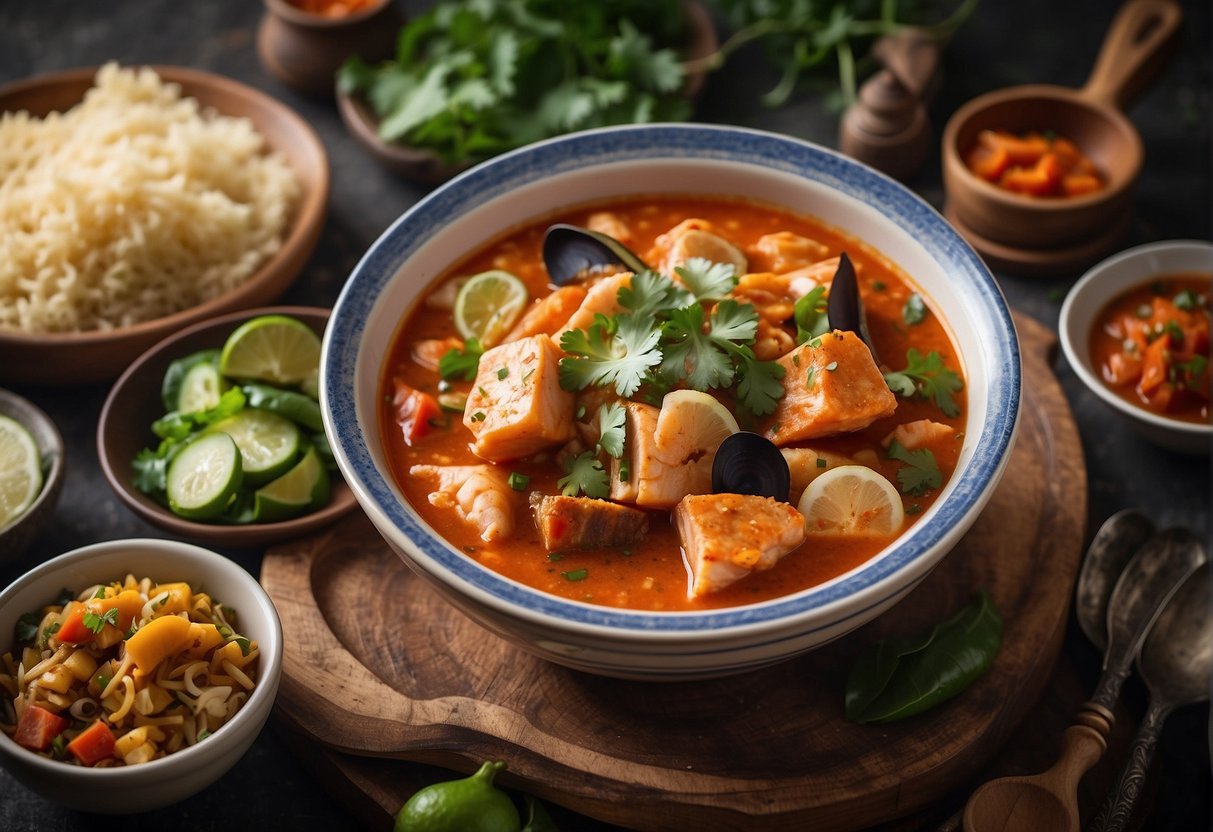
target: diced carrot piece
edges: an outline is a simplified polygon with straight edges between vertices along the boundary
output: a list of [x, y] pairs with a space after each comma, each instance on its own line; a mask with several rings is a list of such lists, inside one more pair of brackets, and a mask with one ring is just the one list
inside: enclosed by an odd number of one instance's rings
[[1067, 138], [1060, 136], [1055, 136], [1050, 145], [1051, 151], [1056, 154], [1061, 162], [1069, 169], [1073, 169], [1082, 162], [1085, 158], [1075, 144]]
[[1162, 384], [1167, 380], [1167, 375], [1170, 358], [1169, 339], [1165, 337], [1159, 337], [1148, 346], [1145, 355], [1139, 388], [1143, 395], [1149, 396]]
[[1175, 391], [1175, 386], [1168, 381], [1159, 385], [1152, 393], [1147, 396], [1148, 408], [1153, 411], [1158, 412], [1166, 412], [1170, 407]]
[[1020, 166], [1035, 165], [1049, 150], [1049, 143], [1040, 133], [1032, 132], [1021, 138], [1005, 131], [983, 131], [980, 138], [984, 142], [988, 142], [994, 147], [1002, 148], [1007, 153], [1010, 164]]
[[433, 396], [413, 388], [399, 379], [394, 380], [395, 391], [393, 401], [396, 422], [400, 426], [405, 443], [411, 446], [432, 430], [431, 420], [441, 418], [441, 409]]
[[102, 760], [114, 756], [115, 738], [112, 732], [102, 719], [98, 719], [75, 738], [67, 744], [67, 750], [71, 753], [85, 766], [92, 766]]
[[71, 601], [64, 608], [61, 620], [61, 625], [55, 635], [60, 642], [71, 644], [81, 644], [92, 640], [95, 634], [83, 623], [83, 616], [86, 610], [85, 605], [78, 601]]
[[1098, 176], [1082, 173], [1071, 173], [1062, 177], [1061, 188], [1066, 196], [1076, 196], [1100, 191], [1103, 187], [1102, 181]]
[[1111, 384], [1120, 385], [1134, 382], [1141, 377], [1143, 363], [1141, 358], [1121, 352], [1110, 355], [1102, 370], [1104, 379]]
[[965, 157], [966, 166], [976, 175], [990, 182], [997, 182], [1005, 172], [1010, 164], [1010, 159], [1004, 147], [992, 147], [979, 143], [973, 147]]
[[14, 735], [14, 742], [26, 748], [37, 751], [46, 751], [54, 738], [70, 725], [68, 720], [38, 705], [29, 705], [23, 712]]

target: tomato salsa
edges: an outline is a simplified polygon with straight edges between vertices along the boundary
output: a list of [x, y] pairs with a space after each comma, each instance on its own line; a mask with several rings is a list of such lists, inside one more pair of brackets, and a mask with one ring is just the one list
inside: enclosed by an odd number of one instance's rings
[[1008, 191], [1036, 197], [1072, 197], [1097, 192], [1105, 187], [1104, 178], [1091, 160], [1069, 139], [1050, 132], [1031, 131], [1020, 136], [1001, 130], [982, 130], [972, 147], [964, 154], [966, 165], [976, 175]]
[[1209, 296], [1213, 276], [1202, 274], [1175, 274], [1158, 277], [1119, 295], [1103, 309], [1092, 332], [1090, 346], [1092, 360], [1108, 387], [1126, 400], [1153, 413], [1193, 423], [1210, 422], [1209, 397], [1210, 384], [1209, 347], [1210, 317]]
[[[767, 204], [725, 197], [661, 195], [618, 198], [528, 222], [473, 251], [434, 281], [402, 320], [382, 369], [379, 424], [394, 481], [416, 512], [450, 544], [490, 570], [548, 593], [593, 604], [634, 609], [683, 611], [735, 606], [787, 595], [823, 583], [864, 563], [916, 522], [937, 498], [958, 463], [966, 417], [962, 361], [930, 299], [877, 249], [807, 216]], [[711, 464], [722, 439], [739, 429], [766, 437], [786, 460], [792, 486], [786, 499], [711, 493]], [[593, 229], [623, 243], [653, 269], [593, 268], [563, 286], [553, 285], [541, 255], [545, 232], [555, 222]], [[844, 259], [854, 266], [871, 348], [856, 333], [834, 330], [826, 319], [826, 301]], [[848, 499], [848, 483], [870, 500], [836, 523], [830, 500]], [[724, 550], [729, 563], [712, 560]]]

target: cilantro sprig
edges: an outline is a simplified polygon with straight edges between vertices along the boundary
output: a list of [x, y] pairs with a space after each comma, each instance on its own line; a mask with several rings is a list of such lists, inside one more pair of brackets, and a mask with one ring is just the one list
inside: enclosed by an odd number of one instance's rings
[[611, 387], [621, 397], [632, 398], [644, 387], [650, 392], [662, 392], [681, 384], [700, 391], [735, 386], [741, 406], [757, 417], [773, 412], [782, 394], [783, 368], [774, 362], [758, 361], [750, 346], [757, 336], [758, 315], [753, 305], [718, 296], [735, 286], [732, 267], [694, 258], [677, 271], [687, 285], [682, 287], [669, 278], [647, 270], [632, 277], [630, 285], [619, 289], [617, 300], [624, 311], [611, 317], [599, 314], [587, 330], [572, 330], [562, 335], [561, 348], [568, 354], [559, 364], [559, 381], [565, 390], [578, 391], [592, 386]]
[[465, 342], [463, 348], [453, 348], [444, 353], [439, 360], [439, 373], [441, 378], [445, 380], [459, 379], [466, 381], [473, 381], [476, 377], [483, 348], [477, 339], [471, 338]]
[[119, 611], [116, 606], [105, 611], [101, 616], [91, 612], [85, 612], [83, 615], [83, 625], [95, 634], [99, 634], [107, 623], [116, 626], [118, 619]]
[[893, 439], [886, 454], [890, 458], [906, 464], [897, 470], [897, 478], [902, 492], [915, 496], [923, 496], [929, 491], [940, 487], [942, 483], [942, 475], [932, 451], [928, 447], [910, 451]]
[[587, 496], [603, 499], [608, 498], [610, 491], [609, 475], [593, 451], [585, 451], [575, 457], [569, 458], [565, 464], [565, 476], [558, 480], [557, 486], [565, 496], [575, 496], [579, 493], [583, 493]]
[[954, 395], [964, 387], [959, 375], [945, 366], [942, 356], [934, 350], [924, 356], [915, 348], [909, 348], [906, 355], [907, 365], [905, 369], [884, 374], [885, 381], [892, 391], [904, 397], [920, 396], [933, 401], [949, 418], [959, 415], [959, 408]]

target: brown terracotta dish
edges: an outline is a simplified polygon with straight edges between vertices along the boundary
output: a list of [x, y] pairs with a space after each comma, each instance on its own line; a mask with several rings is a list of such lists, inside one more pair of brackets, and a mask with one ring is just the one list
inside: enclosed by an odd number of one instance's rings
[[228, 335], [244, 321], [260, 315], [279, 314], [294, 317], [309, 325], [319, 335], [323, 334], [330, 313], [327, 309], [285, 306], [254, 309], [230, 313], [195, 324], [155, 345], [135, 361], [113, 386], [103, 406], [97, 429], [98, 456], [106, 479], [122, 502], [143, 519], [179, 537], [218, 546], [254, 546], [287, 539], [315, 531], [334, 521], [356, 505], [353, 495], [341, 477], [333, 472], [328, 504], [320, 510], [281, 522], [241, 525], [221, 525], [192, 521], [178, 516], [133, 486], [131, 463], [138, 452], [156, 440], [149, 426], [165, 412], [161, 397], [161, 383], [168, 365], [174, 360], [202, 349], [222, 347]]
[[257, 53], [264, 68], [281, 81], [304, 92], [325, 96], [333, 96], [336, 71], [349, 56], [356, 54], [371, 62], [390, 57], [403, 17], [391, 0], [381, 0], [338, 17], [327, 17], [306, 11], [286, 0], [264, 0], [266, 11], [257, 30]]
[[[167, 66], [154, 66], [161, 79], [181, 85], [182, 93], [225, 115], [248, 118], [270, 146], [284, 155], [301, 187], [301, 199], [280, 249], [242, 284], [228, 292], [196, 306], [165, 317], [114, 330], [48, 334], [30, 334], [0, 329], [0, 379], [21, 383], [61, 385], [107, 381], [116, 377], [135, 357], [166, 336], [196, 322], [223, 313], [273, 302], [293, 282], [315, 247], [323, 226], [330, 178], [326, 150], [310, 126], [293, 111], [263, 93], [228, 78], [198, 70]], [[72, 108], [92, 85], [98, 69], [91, 67], [34, 77], [0, 87], [0, 111], [27, 111], [35, 117]]]
[[[1041, 84], [1009, 88], [982, 95], [959, 109], [945, 126], [942, 149], [944, 182], [947, 194], [946, 216], [993, 267], [1024, 274], [1054, 274], [1082, 268], [1108, 251], [1131, 223], [1134, 184], [1141, 169], [1144, 154], [1140, 137], [1122, 110], [1145, 88], [1168, 56], [1168, 46], [1179, 29], [1183, 13], [1175, 0], [1130, 0], [1115, 17], [1087, 83], [1080, 89]], [[1079, 196], [1047, 200], [1009, 192], [973, 174], [963, 158], [985, 130], [1003, 130], [1018, 134], [1048, 130], [1068, 138], [1097, 166], [1107, 183], [1102, 190]]]
[[[347, 129], [358, 143], [383, 167], [406, 179], [428, 185], [437, 185], [470, 167], [470, 162], [455, 164], [447, 163], [433, 151], [382, 140], [378, 133], [378, 120], [370, 106], [361, 98], [337, 90], [338, 111]], [[710, 15], [705, 6], [697, 0], [684, 0], [683, 7], [688, 20], [689, 40], [685, 52], [688, 69], [683, 94], [691, 99], [698, 95], [706, 80], [706, 71], [695, 67], [697, 61], [715, 53], [719, 44]], [[271, 6], [284, 4], [285, 0], [265, 0]], [[360, 52], [365, 59], [370, 57]]]
[[64, 442], [53, 420], [39, 408], [25, 398], [0, 388], [0, 414], [16, 421], [28, 430], [33, 439], [42, 462], [42, 485], [38, 495], [24, 513], [6, 525], [0, 526], [0, 562], [18, 559], [50, 524], [65, 478]]

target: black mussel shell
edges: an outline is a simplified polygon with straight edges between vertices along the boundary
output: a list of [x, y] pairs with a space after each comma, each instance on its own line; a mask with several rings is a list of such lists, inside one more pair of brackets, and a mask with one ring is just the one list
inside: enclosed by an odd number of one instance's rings
[[634, 272], [640, 272], [649, 268], [638, 256], [617, 240], [606, 234], [567, 224], [554, 224], [547, 229], [542, 246], [542, 256], [552, 284], [563, 285], [591, 273], [604, 266], [623, 266]]
[[839, 259], [839, 264], [829, 290], [827, 306], [827, 314], [830, 327], [837, 330], [853, 331], [867, 345], [877, 363], [876, 351], [867, 326], [863, 303], [859, 291], [857, 277], [853, 264], [846, 253], [842, 252]]
[[771, 497], [784, 502], [789, 501], [790, 475], [788, 464], [776, 445], [758, 434], [750, 432], [739, 432], [726, 438], [719, 447], [714, 458], [712, 474], [712, 493], [732, 493]]

